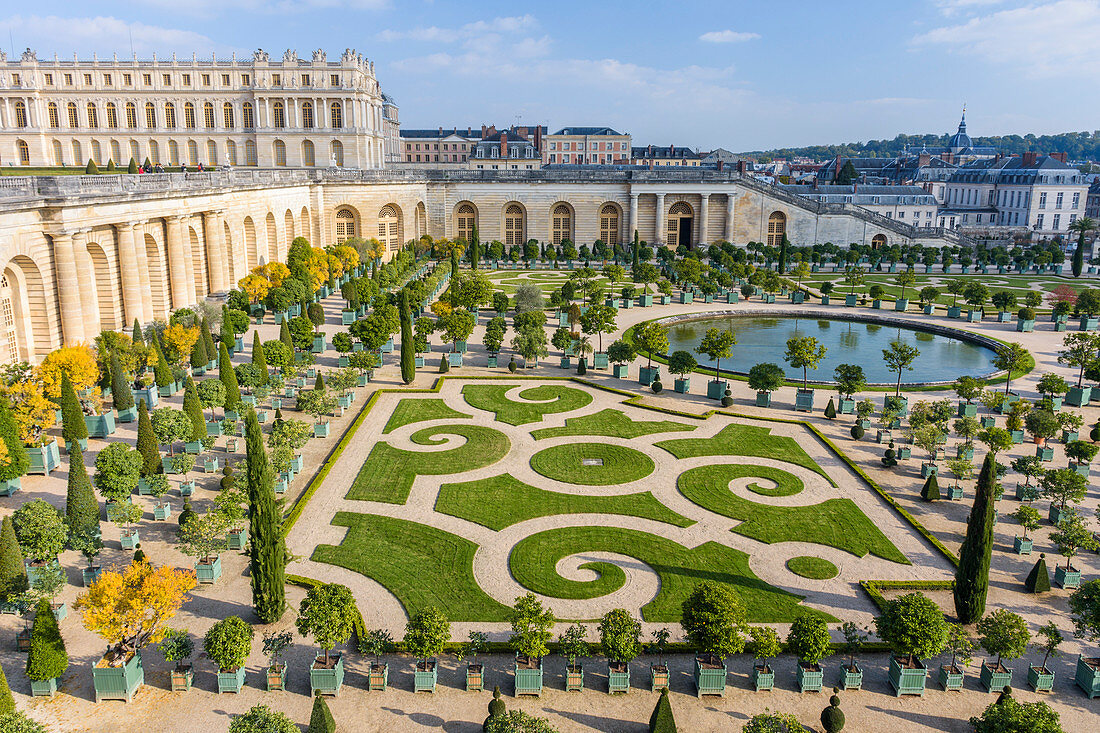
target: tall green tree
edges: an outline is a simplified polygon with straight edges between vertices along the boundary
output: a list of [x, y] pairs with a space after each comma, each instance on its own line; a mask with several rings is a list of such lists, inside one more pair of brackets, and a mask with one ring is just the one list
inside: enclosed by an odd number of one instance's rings
[[295, 352], [294, 343], [290, 330], [288, 320], [284, 318], [280, 326], [280, 331], [279, 340], [284, 344], [292, 358]]
[[398, 304], [400, 324], [400, 360], [402, 380], [406, 384], [410, 384], [415, 378], [415, 344], [407, 290], [402, 289], [398, 295]]
[[186, 383], [183, 401], [183, 411], [188, 417], [191, 423], [190, 441], [200, 441], [208, 435], [207, 427], [196, 385], [193, 378], [189, 376]]
[[30, 646], [26, 666], [26, 673], [28, 678], [35, 681], [44, 681], [61, 677], [70, 665], [64, 641], [60, 633], [57, 620], [50, 606], [50, 600], [43, 598], [38, 604], [31, 632]]
[[190, 364], [193, 369], [197, 369], [204, 368], [209, 361], [204, 340], [200, 336], [192, 347], [190, 358]]
[[0, 600], [7, 601], [17, 594], [27, 589], [28, 584], [23, 552], [16, 535], [11, 516], [7, 515], [3, 517], [0, 527]]
[[0, 465], [0, 480], [11, 480], [25, 475], [29, 467], [29, 458], [17, 425], [6, 400], [0, 398], [0, 438], [3, 442], [7, 452], [7, 460]]
[[62, 413], [62, 434], [67, 450], [71, 450], [72, 446], [77, 445], [79, 440], [87, 439], [88, 433], [82, 409], [79, 400], [66, 372], [62, 372], [60, 392], [60, 405]]
[[256, 367], [258, 374], [262, 380], [259, 385], [265, 385], [269, 379], [268, 370], [268, 366], [260, 336], [258, 329], [254, 333], [251, 360], [252, 365]]
[[15, 702], [8, 682], [1, 664], [0, 667], [0, 720], [5, 715], [16, 712]]
[[201, 339], [204, 343], [205, 350], [207, 357], [208, 363], [216, 358], [217, 354], [217, 347], [211, 334], [207, 318], [203, 317], [200, 323], [200, 329]]
[[254, 610], [263, 623], [272, 623], [281, 618], [286, 609], [285, 592], [285, 571], [288, 555], [282, 532], [282, 513], [274, 492], [274, 473], [264, 447], [262, 430], [254, 410], [249, 409], [245, 416], [246, 453], [248, 497], [250, 511], [249, 536], [251, 586]]
[[226, 343], [224, 341], [220, 344], [219, 357], [219, 377], [223, 383], [226, 391], [224, 409], [232, 411], [238, 410], [241, 403], [241, 394]]
[[961, 548], [954, 592], [954, 603], [959, 623], [968, 624], [975, 623], [984, 613], [989, 584], [989, 573], [993, 543], [993, 528], [995, 505], [997, 455], [990, 451], [986, 456], [977, 481], [975, 500], [968, 520], [966, 536]]
[[1074, 252], [1071, 268], [1074, 277], [1080, 277], [1083, 271], [1085, 250], [1085, 237], [1088, 232], [1097, 229], [1096, 222], [1091, 218], [1086, 216], [1076, 220], [1069, 225], [1069, 229], [1077, 233], [1078, 237], [1077, 246]]
[[228, 306], [223, 305], [219, 339], [221, 343], [227, 346], [235, 345], [236, 334], [233, 328]]
[[146, 346], [139, 321], [135, 317], [132, 328], [132, 340], [134, 344], [142, 347]]
[[475, 272], [478, 268], [478, 262], [480, 258], [480, 245], [476, 226], [473, 226], [471, 240], [469, 243], [469, 252], [471, 267]]
[[778, 269], [778, 273], [781, 275], [786, 274], [788, 261], [790, 244], [789, 240], [785, 232], [782, 236], [779, 250]]
[[138, 410], [138, 424], [136, 448], [142, 456], [141, 476], [147, 476], [153, 475], [163, 472], [163, 467], [159, 451], [159, 447], [145, 401], [141, 399]]
[[110, 358], [111, 385], [113, 405], [116, 410], [125, 410], [133, 408], [134, 400], [129, 378], [122, 368], [121, 363], [116, 352], [112, 351]]
[[66, 500], [66, 521], [71, 537], [85, 531], [94, 532], [99, 526], [99, 505], [85, 467], [83, 451], [77, 450], [70, 453]]

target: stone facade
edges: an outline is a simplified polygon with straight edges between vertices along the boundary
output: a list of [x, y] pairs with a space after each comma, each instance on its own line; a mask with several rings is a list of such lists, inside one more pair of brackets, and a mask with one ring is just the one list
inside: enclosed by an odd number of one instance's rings
[[726, 240], [743, 245], [785, 232], [796, 245], [821, 242], [878, 244], [917, 241], [936, 246], [959, 241], [957, 234], [937, 229], [916, 229], [851, 205], [807, 201], [731, 171], [682, 170], [630, 171], [246, 170], [197, 173], [1, 178], [0, 186], [0, 360], [36, 362], [63, 343], [89, 341], [103, 329], [116, 329], [167, 317], [172, 311], [233, 287], [252, 268], [264, 262], [284, 259], [292, 238], [303, 235], [316, 244], [331, 244], [347, 236], [380, 237], [393, 253], [403, 242], [425, 235], [458, 238], [458, 213], [472, 208], [481, 241], [508, 240], [507, 216], [519, 223], [514, 240], [554, 241], [556, 231], [578, 243], [631, 241], [635, 228], [647, 242], [694, 245]]

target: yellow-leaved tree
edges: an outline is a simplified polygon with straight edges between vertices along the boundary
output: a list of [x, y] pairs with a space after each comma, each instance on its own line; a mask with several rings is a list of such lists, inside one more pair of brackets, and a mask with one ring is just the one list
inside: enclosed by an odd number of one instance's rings
[[342, 277], [344, 270], [344, 265], [340, 258], [330, 251], [326, 252], [327, 258], [327, 264], [330, 276], [335, 279]]
[[365, 257], [372, 260], [382, 258], [385, 253], [385, 245], [376, 238], [373, 237], [366, 240], [362, 250]]
[[146, 561], [140, 560], [130, 564], [120, 572], [114, 568], [106, 571], [76, 600], [74, 607], [81, 615], [84, 627], [102, 637], [111, 646], [104, 658], [108, 665], [119, 666], [144, 647], [163, 640], [166, 623], [174, 617], [189, 598], [186, 594], [197, 585], [193, 570], [162, 566], [154, 568]]
[[46, 436], [46, 431], [55, 424], [56, 406], [43, 395], [41, 384], [30, 380], [24, 380], [3, 388], [3, 393], [9, 402], [10, 408], [23, 442], [28, 445], [40, 445]]
[[271, 287], [270, 281], [262, 275], [253, 272], [241, 279], [238, 283], [239, 288], [246, 294], [250, 303], [257, 303], [265, 297]]
[[67, 373], [74, 389], [78, 391], [92, 387], [98, 379], [99, 371], [94, 352], [90, 345], [84, 342], [59, 348], [49, 353], [38, 367], [38, 377], [42, 382], [45, 395], [56, 402], [60, 397], [60, 389], [62, 373]]
[[177, 362], [182, 363], [188, 362], [193, 346], [200, 336], [200, 329], [194, 326], [188, 327], [179, 323], [175, 323], [166, 327], [162, 333], [162, 338], [165, 343], [177, 356]]
[[310, 279], [310, 283], [311, 291], [317, 291], [327, 281], [329, 276], [328, 265], [328, 255], [321, 247], [311, 247], [308, 255], [303, 258], [302, 264]]
[[331, 253], [339, 259], [342, 265], [344, 272], [347, 272], [359, 265], [360, 260], [358, 251], [354, 247], [344, 244], [331, 247]]
[[266, 278], [270, 283], [272, 287], [279, 287], [290, 275], [290, 270], [285, 264], [278, 262], [272, 262], [253, 268], [252, 272]]

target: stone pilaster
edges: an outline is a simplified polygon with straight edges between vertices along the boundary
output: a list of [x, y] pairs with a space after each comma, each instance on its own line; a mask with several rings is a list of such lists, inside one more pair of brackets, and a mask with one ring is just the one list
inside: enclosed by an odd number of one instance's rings
[[101, 322], [98, 304], [98, 287], [109, 287], [110, 283], [99, 283], [96, 279], [95, 268], [87, 248], [88, 238], [91, 228], [79, 230], [73, 234], [73, 247], [75, 259], [82, 283], [80, 294], [84, 318], [85, 334], [89, 341], [99, 332]]
[[135, 247], [138, 279], [138, 287], [142, 304], [142, 308], [144, 316], [142, 322], [143, 324], [156, 318], [158, 315], [155, 311], [152, 296], [152, 291], [146, 241], [146, 221], [131, 223]]
[[657, 244], [662, 244], [666, 242], [667, 232], [666, 220], [665, 193], [658, 193], [656, 196], [656, 210], [655, 239]]
[[200, 277], [205, 283], [205, 272], [202, 266], [202, 260], [193, 249], [189, 230], [195, 223], [194, 217], [184, 214], [180, 219], [180, 235], [183, 247], [184, 259], [186, 271], [185, 276], [188, 304], [196, 304], [202, 296], [196, 278]]
[[212, 292], [224, 292], [228, 290], [226, 276], [226, 261], [223, 225], [223, 211], [213, 211], [204, 213], [204, 225], [207, 260], [210, 276], [210, 285]]
[[81, 295], [81, 280], [75, 256], [73, 234], [66, 232], [52, 234], [53, 251], [55, 267], [55, 280], [58, 296], [63, 337], [62, 344], [69, 345], [85, 340], [84, 319]]
[[183, 224], [180, 217], [175, 215], [166, 217], [166, 227], [169, 289], [171, 298], [171, 311], [184, 307], [193, 303], [193, 299], [189, 299], [187, 284], [189, 280], [193, 283], [189, 266], [185, 256], [183, 244]]
[[135, 320], [142, 324], [147, 322], [142, 299], [140, 277], [138, 269], [135, 237], [138, 233], [134, 224], [124, 223], [116, 226], [118, 241], [118, 247], [120, 271], [123, 289], [123, 299], [125, 318], [125, 327], [130, 328]]
[[702, 246], [706, 246], [710, 243], [709, 232], [709, 204], [710, 194], [706, 193], [701, 193], [700, 220], [698, 228], [698, 243]]
[[734, 239], [735, 206], [736, 198], [732, 192], [727, 193], [725, 231], [725, 240], [733, 243]]
[[627, 225], [626, 240], [633, 242], [634, 233], [638, 228], [638, 204], [639, 194], [631, 192], [630, 196], [629, 213], [629, 217]]

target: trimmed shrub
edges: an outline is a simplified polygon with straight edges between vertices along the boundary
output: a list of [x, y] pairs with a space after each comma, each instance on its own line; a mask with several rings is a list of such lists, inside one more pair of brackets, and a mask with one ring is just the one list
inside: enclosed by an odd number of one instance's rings
[[36, 681], [44, 681], [60, 677], [68, 669], [69, 661], [65, 645], [60, 633], [57, 620], [53, 613], [48, 600], [43, 598], [38, 604], [31, 632], [30, 647], [26, 665], [26, 674], [29, 679]]
[[1029, 573], [1025, 580], [1025, 588], [1028, 592], [1037, 594], [1050, 591], [1051, 587], [1050, 583], [1049, 572], [1045, 560], [1045, 553], [1041, 553], [1039, 559]]
[[62, 434], [67, 449], [88, 437], [88, 433], [81, 405], [67, 373], [63, 372], [61, 381], [60, 396], [60, 405], [62, 412]]
[[2, 439], [7, 452], [7, 460], [0, 464], [0, 480], [10, 480], [25, 475], [29, 467], [29, 458], [24, 444], [20, 437], [19, 430], [11, 413], [6, 400], [0, 399], [0, 439]]
[[941, 497], [936, 474], [930, 474], [923, 485], [921, 492], [921, 497], [924, 501], [931, 502], [937, 500]]
[[0, 664], [0, 716], [14, 712], [16, 709], [14, 699], [12, 694], [5, 674]]
[[669, 697], [668, 688], [663, 688], [649, 720], [649, 729], [650, 733], [676, 733], [677, 730]]
[[336, 724], [333, 716], [328, 706], [324, 696], [318, 694], [314, 699], [314, 701], [307, 733], [335, 733], [336, 729]]
[[87, 175], [95, 175], [99, 174], [99, 170], [94, 160], [90, 158], [89, 159], [86, 166], [85, 173]]
[[11, 516], [4, 516], [0, 528], [0, 600], [8, 600], [13, 596], [27, 589], [28, 585], [23, 553], [16, 534]]

